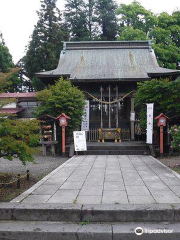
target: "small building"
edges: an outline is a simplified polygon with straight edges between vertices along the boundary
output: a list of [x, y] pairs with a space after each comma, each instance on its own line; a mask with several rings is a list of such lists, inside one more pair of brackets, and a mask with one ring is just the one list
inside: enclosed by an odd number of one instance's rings
[[64, 47], [60, 55], [59, 63], [56, 69], [49, 71], [38, 73], [36, 74], [46, 85], [50, 84], [54, 84], [55, 80], [59, 79], [60, 77], [69, 78], [74, 85], [79, 87], [85, 94], [86, 98], [90, 103], [90, 117], [89, 122], [90, 130], [96, 128], [107, 129], [121, 128], [121, 130], [125, 129], [129, 129], [130, 134], [129, 137], [134, 141], [134, 129], [136, 117], [135, 115], [134, 98], [134, 92], [137, 88], [137, 82], [150, 80], [153, 78], [167, 78], [175, 79], [179, 75], [179, 71], [160, 67], [157, 62], [156, 57], [149, 41], [114, 41], [110, 42], [106, 41], [98, 41], [96, 42], [65, 42]]
[[11, 103], [4, 106], [0, 109], [0, 113], [7, 114], [7, 115], [16, 114], [18, 118], [33, 118], [33, 112], [36, 106], [37, 106], [36, 93], [34, 92], [31, 92], [27, 93], [4, 93], [0, 94], [0, 98], [1, 100], [6, 99], [13, 99], [15, 100]]

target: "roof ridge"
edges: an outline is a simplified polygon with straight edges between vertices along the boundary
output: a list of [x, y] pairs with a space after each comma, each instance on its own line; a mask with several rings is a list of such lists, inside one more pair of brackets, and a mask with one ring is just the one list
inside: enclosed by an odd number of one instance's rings
[[151, 49], [151, 42], [147, 40], [145, 41], [89, 41], [71, 42], [64, 42], [64, 51], [69, 50], [77, 50], [84, 49], [82, 50], [89, 49], [125, 49], [129, 48], [133, 49], [133, 48], [137, 49], [138, 48], [142, 48]]

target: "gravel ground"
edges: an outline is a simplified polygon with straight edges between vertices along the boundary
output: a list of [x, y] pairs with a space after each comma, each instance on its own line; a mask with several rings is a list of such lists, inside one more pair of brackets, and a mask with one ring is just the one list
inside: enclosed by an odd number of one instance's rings
[[180, 156], [165, 156], [167, 157], [159, 158], [157, 159], [166, 165], [170, 167], [172, 167], [178, 164], [180, 164]]
[[37, 155], [39, 156], [35, 156], [35, 163], [27, 162], [28, 163], [24, 166], [18, 159], [14, 159], [13, 161], [10, 161], [6, 159], [0, 158], [0, 173], [6, 173], [10, 174], [15, 175], [19, 173], [21, 174], [25, 174], [27, 169], [28, 170], [30, 171], [30, 177], [31, 175], [34, 179], [38, 180], [42, 178], [55, 169], [64, 163], [68, 158], [63, 158], [59, 156], [54, 157], [52, 156], [47, 156]]

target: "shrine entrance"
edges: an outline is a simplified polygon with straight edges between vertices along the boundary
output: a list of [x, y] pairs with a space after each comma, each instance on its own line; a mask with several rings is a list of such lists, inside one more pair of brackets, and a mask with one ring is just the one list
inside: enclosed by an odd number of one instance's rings
[[119, 91], [120, 86], [116, 85], [100, 85], [99, 88], [99, 93], [92, 94], [86, 91], [90, 102], [90, 126], [89, 135], [90, 141], [96, 141], [99, 136], [99, 132], [100, 128], [103, 131], [108, 130], [109, 135], [116, 130], [121, 131], [121, 140], [131, 140], [131, 127], [134, 131], [134, 118], [133, 121], [133, 126], [131, 126], [130, 116], [132, 111], [134, 112], [134, 107], [132, 103], [132, 98], [134, 91], [131, 91], [127, 93], [123, 93]]

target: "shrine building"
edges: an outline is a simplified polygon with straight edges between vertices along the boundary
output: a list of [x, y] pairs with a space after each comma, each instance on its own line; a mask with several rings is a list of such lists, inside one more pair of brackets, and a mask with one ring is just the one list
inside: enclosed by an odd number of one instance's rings
[[94, 42], [65, 42], [64, 47], [60, 55], [59, 63], [56, 69], [35, 74], [44, 82], [45, 85], [52, 84], [61, 77], [69, 78], [73, 84], [82, 90], [85, 94], [87, 100], [89, 100], [90, 111], [89, 118], [89, 132], [93, 129], [121, 129], [122, 132], [129, 132], [129, 135], [124, 136], [125, 140], [134, 140], [135, 136], [135, 122], [137, 119], [138, 115], [135, 111], [134, 100], [134, 95], [137, 88], [137, 82], [147, 81], [156, 78], [167, 78], [176, 79], [179, 74], [178, 70], [167, 69], [159, 66], [153, 49], [152, 49], [150, 41], [98, 41]]

